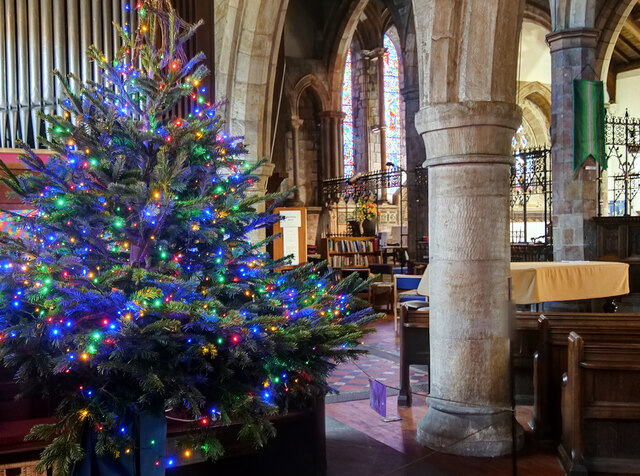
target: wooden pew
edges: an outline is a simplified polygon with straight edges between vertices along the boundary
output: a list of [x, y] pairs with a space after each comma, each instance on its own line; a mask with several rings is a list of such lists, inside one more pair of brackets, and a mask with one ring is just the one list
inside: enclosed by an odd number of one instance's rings
[[640, 447], [638, 440], [640, 433], [640, 343], [599, 343], [591, 345], [575, 332], [570, 332], [568, 339], [568, 370], [563, 376], [562, 401], [562, 438], [559, 446], [560, 460], [568, 475], [585, 475], [590, 472], [607, 473], [640, 474]]
[[559, 441], [561, 431], [561, 385], [563, 373], [567, 371], [567, 346], [569, 334], [574, 330], [587, 342], [592, 343], [603, 342], [640, 343], [640, 314], [575, 313], [543, 313], [538, 321], [539, 342], [534, 364], [534, 409], [530, 425], [535, 431], [537, 436], [542, 439]]
[[[409, 407], [412, 403], [412, 396], [410, 384], [410, 365], [430, 365], [429, 332], [429, 311], [420, 311], [412, 310], [402, 305], [400, 313], [400, 389], [398, 397], [398, 407]], [[533, 357], [537, 347], [538, 337], [537, 323], [540, 313], [518, 312], [516, 316], [515, 336], [512, 340], [512, 361], [515, 383], [515, 399], [518, 404], [533, 404]]]
[[[411, 310], [406, 306], [402, 305], [400, 311], [400, 388], [398, 396], [398, 407], [410, 407], [412, 404], [412, 394], [410, 384], [410, 365], [425, 365], [430, 366], [429, 329], [429, 311], [421, 311]], [[429, 383], [431, 378], [429, 366]]]

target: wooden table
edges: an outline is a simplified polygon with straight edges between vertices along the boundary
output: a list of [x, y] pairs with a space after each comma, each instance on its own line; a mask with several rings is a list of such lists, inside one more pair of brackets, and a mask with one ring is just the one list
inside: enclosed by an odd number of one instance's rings
[[[511, 272], [511, 296], [514, 304], [530, 304], [554, 301], [568, 301], [601, 298], [624, 295], [629, 293], [629, 267], [628, 263], [597, 261], [577, 261], [573, 262], [510, 262]], [[418, 294], [429, 296], [429, 272], [430, 266], [427, 267], [417, 290]]]

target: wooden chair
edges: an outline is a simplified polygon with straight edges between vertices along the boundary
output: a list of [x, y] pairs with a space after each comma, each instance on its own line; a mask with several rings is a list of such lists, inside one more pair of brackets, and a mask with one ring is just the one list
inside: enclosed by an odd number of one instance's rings
[[539, 341], [534, 361], [534, 407], [530, 426], [534, 429], [537, 436], [542, 439], [558, 441], [561, 434], [561, 386], [563, 373], [567, 371], [568, 336], [573, 331], [577, 333], [590, 345], [601, 342], [618, 343], [640, 343], [640, 314], [573, 313], [544, 313], [538, 320]]
[[640, 433], [640, 343], [602, 342], [590, 345], [577, 333], [571, 332], [568, 338], [568, 351], [567, 372], [563, 375], [562, 394], [562, 439], [559, 447], [560, 459], [568, 475], [585, 475], [590, 472], [607, 473], [640, 474], [640, 454], [638, 440]]
[[408, 302], [423, 303], [426, 308], [428, 305], [426, 297], [417, 294], [417, 288], [423, 276], [415, 275], [394, 274], [393, 298], [394, 320], [394, 328], [397, 333], [398, 331], [398, 316], [399, 306], [403, 303]]

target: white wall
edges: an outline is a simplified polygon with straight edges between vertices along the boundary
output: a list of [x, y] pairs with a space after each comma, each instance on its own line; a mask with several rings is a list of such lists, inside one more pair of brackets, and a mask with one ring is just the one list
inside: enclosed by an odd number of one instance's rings
[[551, 58], [549, 48], [545, 41], [545, 37], [549, 32], [543, 27], [528, 21], [523, 22], [519, 52], [519, 73], [518, 80], [524, 82], [537, 81], [546, 84], [551, 84]]
[[631, 117], [640, 117], [640, 94], [637, 93], [640, 89], [640, 69], [636, 69], [628, 72], [622, 72], [617, 75], [616, 90], [616, 104], [609, 112], [617, 116], [623, 116], [627, 108]]

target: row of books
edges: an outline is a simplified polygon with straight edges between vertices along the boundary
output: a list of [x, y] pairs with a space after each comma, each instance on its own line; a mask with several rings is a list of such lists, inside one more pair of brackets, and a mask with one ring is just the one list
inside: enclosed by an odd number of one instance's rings
[[380, 257], [376, 255], [357, 255], [347, 256], [337, 255], [331, 257], [331, 265], [335, 268], [364, 267], [367, 267], [372, 264], [377, 264], [381, 263]]
[[329, 252], [374, 252], [378, 251], [378, 239], [370, 240], [349, 240], [329, 239], [327, 244]]

